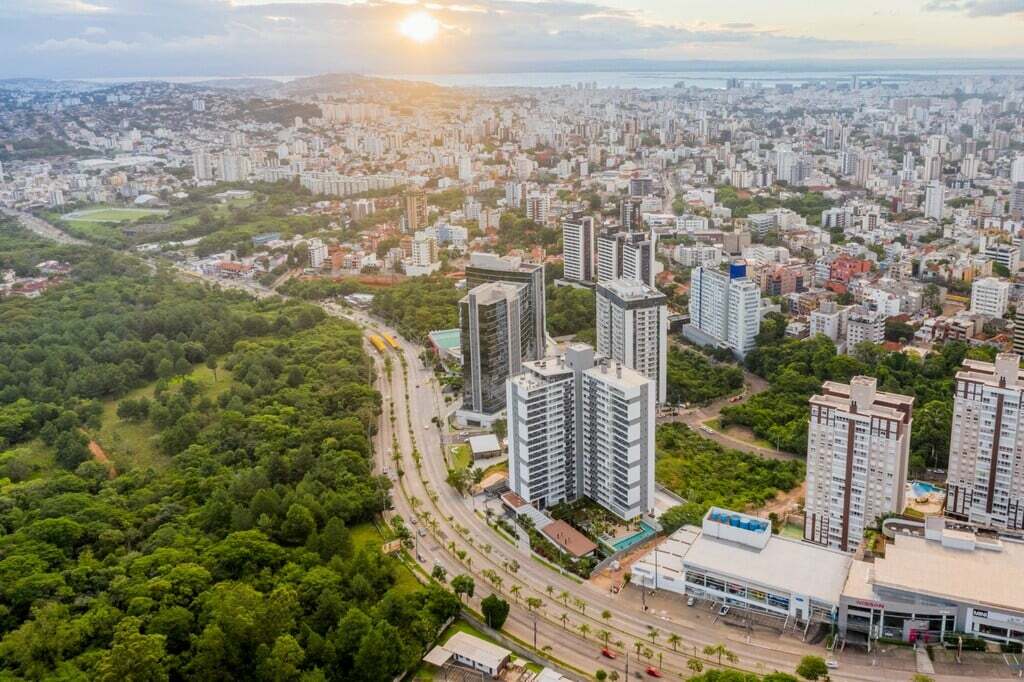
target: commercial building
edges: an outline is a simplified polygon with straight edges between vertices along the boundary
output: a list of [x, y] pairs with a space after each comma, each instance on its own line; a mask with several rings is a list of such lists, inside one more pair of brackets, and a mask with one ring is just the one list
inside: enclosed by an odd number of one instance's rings
[[563, 356], [523, 364], [523, 373], [507, 380], [507, 403], [510, 489], [522, 499], [540, 509], [585, 496], [625, 520], [654, 512], [654, 491], [655, 384], [617, 361], [595, 357], [592, 347], [574, 343]]
[[1024, 544], [947, 525], [941, 517], [928, 517], [923, 535], [897, 532], [883, 555], [870, 562], [857, 560], [852, 564], [843, 590], [837, 624], [840, 635], [849, 641], [874, 639], [882, 637], [909, 641], [940, 641], [955, 632], [1004, 643], [1024, 641], [1024, 592], [1019, 588], [1024, 582]]
[[445, 667], [453, 662], [458, 665], [484, 674], [493, 679], [497, 679], [508, 665], [511, 659], [511, 651], [502, 647], [468, 633], [459, 631], [444, 643], [436, 646], [423, 658], [425, 662], [438, 667]]
[[645, 588], [663, 589], [777, 617], [782, 627], [818, 622], [831, 623], [838, 612], [842, 590], [852, 559], [849, 555], [828, 548], [773, 534], [769, 521], [744, 514], [713, 507], [705, 515], [700, 528], [685, 526], [632, 566], [633, 582]]
[[743, 357], [755, 347], [755, 340], [760, 328], [760, 292], [758, 286], [747, 277], [745, 261], [738, 261], [728, 265], [728, 271], [707, 267], [696, 267], [691, 274], [691, 286], [689, 303], [690, 325], [704, 335], [689, 335], [700, 344], [706, 336], [711, 342], [730, 348], [737, 356]]
[[456, 414], [463, 423], [474, 425], [490, 425], [505, 408], [505, 379], [521, 372], [522, 355], [521, 316], [528, 305], [527, 298], [528, 288], [523, 284], [493, 282], [474, 287], [459, 303], [460, 315], [464, 391], [462, 408]]
[[912, 421], [912, 397], [877, 391], [877, 379], [858, 375], [848, 384], [826, 381], [820, 394], [810, 398], [810, 419], [808, 435], [804, 538], [843, 551], [854, 551], [860, 544], [865, 530], [875, 525], [876, 519], [888, 513], [902, 512], [905, 505], [905, 489]]
[[509, 256], [503, 257], [486, 253], [473, 253], [466, 269], [467, 288], [471, 289], [488, 282], [503, 282], [526, 285], [526, 296], [527, 304], [521, 315], [522, 359], [527, 360], [537, 360], [544, 357], [546, 348], [545, 318], [545, 285], [544, 266], [540, 264], [524, 263], [521, 258]]
[[1024, 431], [1022, 403], [1024, 396], [1024, 377], [1019, 366], [1019, 356], [1011, 352], [998, 354], [994, 363], [965, 359], [956, 379], [946, 492], [946, 515], [981, 525], [1004, 529], [1024, 530]]
[[570, 281], [587, 282], [593, 281], [595, 276], [595, 238], [593, 218], [588, 216], [575, 216], [562, 222], [563, 244], [563, 278]]
[[1009, 299], [1010, 283], [1006, 280], [993, 277], [988, 277], [977, 280], [972, 284], [971, 295], [971, 312], [975, 314], [998, 318], [1003, 316], [1007, 311]]
[[657, 290], [639, 281], [626, 279], [620, 279], [596, 285], [596, 337], [598, 354], [616, 360], [633, 369], [655, 382], [658, 403], [666, 402], [667, 378], [668, 313], [666, 296]]

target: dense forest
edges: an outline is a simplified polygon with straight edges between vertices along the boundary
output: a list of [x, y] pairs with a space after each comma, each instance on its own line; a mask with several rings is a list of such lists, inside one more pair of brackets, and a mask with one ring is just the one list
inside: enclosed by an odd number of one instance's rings
[[818, 392], [823, 382], [829, 380], [844, 382], [857, 375], [866, 375], [878, 378], [878, 390], [914, 396], [914, 421], [911, 444], [911, 470], [920, 470], [927, 466], [944, 468], [947, 462], [952, 412], [954, 376], [965, 357], [993, 361], [995, 349], [988, 347], [970, 348], [962, 342], [947, 342], [922, 359], [907, 353], [885, 351], [879, 346], [868, 343], [860, 344], [851, 355], [838, 355], [834, 344], [826, 337], [798, 340], [784, 337], [785, 321], [771, 315], [763, 325], [757, 348], [746, 357], [747, 369], [771, 381], [770, 389], [742, 403], [723, 408], [721, 419], [722, 425], [739, 424], [751, 428], [756, 435], [790, 452], [805, 454], [809, 413], [807, 405], [810, 396]]
[[595, 326], [595, 295], [592, 289], [567, 286], [551, 286], [546, 289], [546, 316], [548, 332], [555, 337], [574, 335], [584, 332], [592, 331]]
[[659, 424], [656, 436], [656, 478], [658, 482], [684, 498], [687, 503], [671, 509], [661, 517], [662, 525], [670, 531], [686, 523], [698, 524], [709, 507], [716, 506], [737, 510], [761, 506], [781, 491], [787, 491], [798, 485], [804, 478], [804, 464], [796, 460], [774, 460], [727, 448], [704, 438], [680, 423]]
[[456, 288], [453, 280], [440, 276], [411, 278], [377, 293], [371, 306], [371, 311], [393, 326], [402, 336], [424, 344], [429, 331], [459, 327], [458, 301], [464, 296], [464, 292]]
[[667, 352], [667, 401], [674, 404], [687, 403], [703, 403], [732, 393], [742, 388], [744, 381], [742, 370], [738, 367], [727, 364], [712, 363], [706, 356], [694, 350], [672, 346]]
[[[459, 606], [456, 597], [438, 587], [421, 588], [402, 565], [363, 540], [374, 516], [388, 504], [388, 480], [372, 475], [370, 441], [380, 407], [358, 329], [306, 304], [252, 300], [240, 295], [128, 270], [64, 285], [38, 299], [0, 300], [0, 521], [0, 677], [79, 680], [391, 680], [412, 663]], [[86, 443], [117, 403], [116, 419], [150, 424], [166, 466], [109, 468], [91, 459]], [[199, 367], [231, 377], [226, 389], [212, 399], [192, 379]], [[151, 387], [151, 397], [123, 397], [137, 387]]]

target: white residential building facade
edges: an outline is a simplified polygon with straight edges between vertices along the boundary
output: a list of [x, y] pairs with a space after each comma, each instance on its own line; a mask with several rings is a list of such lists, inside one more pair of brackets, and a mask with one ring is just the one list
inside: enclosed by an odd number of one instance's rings
[[616, 360], [637, 371], [655, 382], [657, 389], [657, 402], [662, 403], [666, 402], [668, 326], [667, 299], [660, 291], [635, 280], [620, 279], [596, 286], [596, 328], [597, 354]]

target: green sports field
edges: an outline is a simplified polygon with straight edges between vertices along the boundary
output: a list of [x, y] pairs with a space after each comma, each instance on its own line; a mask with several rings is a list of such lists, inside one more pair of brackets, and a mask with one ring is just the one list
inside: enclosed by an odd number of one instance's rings
[[130, 221], [150, 217], [161, 217], [167, 214], [165, 210], [139, 208], [96, 208], [92, 209], [85, 209], [66, 214], [63, 219], [70, 222], [117, 223]]

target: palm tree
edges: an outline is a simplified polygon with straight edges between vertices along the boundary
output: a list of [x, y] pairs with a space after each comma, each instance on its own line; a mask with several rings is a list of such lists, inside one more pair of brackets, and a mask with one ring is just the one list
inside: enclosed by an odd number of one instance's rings
[[638, 658], [640, 657], [641, 651], [643, 647], [644, 646], [642, 641], [635, 641], [633, 645], [636, 651], [636, 654]]
[[521, 587], [515, 583], [510, 589], [511, 594], [516, 598], [517, 604], [521, 591]]
[[602, 629], [597, 632], [597, 637], [603, 640], [607, 648], [611, 634], [608, 630]]
[[643, 652], [644, 657], [650, 661], [650, 658], [653, 656], [654, 652], [651, 648], [644, 647]]
[[544, 605], [541, 599], [534, 597], [528, 597], [526, 600], [526, 604], [529, 610], [532, 611]]
[[563, 604], [567, 605], [568, 600], [571, 596], [569, 592], [565, 590], [562, 590], [559, 595], [559, 599], [563, 600]]
[[552, 597], [555, 589], [552, 585], [547, 585], [545, 590], [549, 597]]
[[704, 647], [703, 652], [706, 656], [716, 656], [720, 666], [723, 656], [730, 662], [735, 662], [738, 658], [735, 653], [732, 652], [722, 644], [718, 644], [716, 645], [709, 645]]
[[564, 630], [569, 617], [567, 613], [563, 612], [560, 617], [563, 627]]
[[668, 643], [672, 646], [674, 651], [677, 651], [677, 645], [683, 640], [678, 634], [674, 633], [670, 633], [667, 639]]
[[583, 599], [576, 598], [574, 601], [574, 606], [582, 611], [580, 612], [585, 614], [586, 603]]
[[647, 636], [651, 639], [653, 646], [655, 643], [656, 639], [660, 636], [660, 632], [655, 628], [651, 627], [649, 631]]
[[687, 668], [696, 675], [701, 673], [703, 670], [703, 663], [699, 660], [695, 658], [690, 658], [687, 662]]
[[591, 630], [590, 625], [584, 622], [579, 625], [578, 629], [583, 636], [585, 640]]
[[613, 615], [611, 611], [606, 609], [607, 610], [602, 611], [601, 616], [601, 617], [606, 623], [609, 622]]

